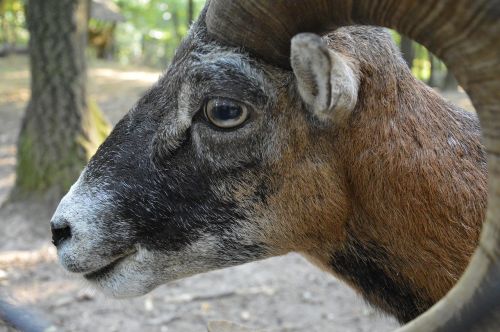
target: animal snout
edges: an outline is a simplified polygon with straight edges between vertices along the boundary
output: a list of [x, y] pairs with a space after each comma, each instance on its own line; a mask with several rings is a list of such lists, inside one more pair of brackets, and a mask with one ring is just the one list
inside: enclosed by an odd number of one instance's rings
[[71, 238], [72, 235], [71, 228], [67, 219], [62, 217], [60, 218], [55, 218], [51, 221], [52, 243], [57, 247], [65, 241]]

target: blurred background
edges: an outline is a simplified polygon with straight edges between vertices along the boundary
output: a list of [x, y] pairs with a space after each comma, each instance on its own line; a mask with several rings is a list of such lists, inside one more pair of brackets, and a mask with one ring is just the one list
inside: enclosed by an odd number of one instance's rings
[[[294, 254], [201, 275], [166, 285], [141, 298], [119, 301], [106, 298], [62, 270], [56, 263], [55, 251], [50, 242], [49, 220], [56, 204], [76, 178], [88, 159], [117, 122], [168, 66], [177, 47], [205, 3], [201, 0], [0, 0], [0, 331], [13, 331], [2, 319], [17, 319], [19, 324], [52, 325], [64, 331], [205, 331], [208, 320], [224, 319], [272, 331], [390, 331], [398, 324], [366, 305], [355, 293], [341, 282], [312, 266], [299, 256]], [[424, 47], [392, 31], [394, 39], [415, 76], [437, 90], [446, 98], [466, 109], [473, 111], [469, 100], [444, 64]], [[31, 319], [21, 313], [31, 313]]]

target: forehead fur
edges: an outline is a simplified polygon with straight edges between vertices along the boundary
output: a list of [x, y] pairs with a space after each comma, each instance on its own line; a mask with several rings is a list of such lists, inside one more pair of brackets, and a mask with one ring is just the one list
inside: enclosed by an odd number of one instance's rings
[[[251, 135], [258, 129], [271, 135], [277, 134], [273, 122], [268, 119], [272, 112], [282, 111], [276, 107], [278, 98], [292, 85], [292, 73], [280, 69], [253, 58], [241, 49], [219, 44], [208, 37], [201, 19], [191, 29], [188, 36], [179, 48], [170, 68], [157, 85], [165, 90], [169, 100], [168, 108], [162, 116], [162, 122], [153, 144], [161, 159], [165, 159], [185, 141], [189, 129], [200, 160], [208, 160], [217, 168], [229, 166], [234, 159], [240, 163], [248, 158], [248, 152], [240, 151], [247, 154], [238, 159], [239, 148], [234, 142], [239, 141], [241, 146], [255, 146], [253, 150], [276, 155], [276, 147], [256, 146], [264, 140]], [[210, 98], [223, 97], [242, 103], [252, 110], [253, 116], [258, 118], [234, 132], [228, 131], [223, 134], [219, 131], [205, 126], [195, 119], [203, 116], [203, 106]], [[210, 147], [215, 144], [219, 146], [215, 155]], [[266, 140], [271, 143], [277, 141], [273, 140]], [[231, 151], [232, 157], [227, 156]]]

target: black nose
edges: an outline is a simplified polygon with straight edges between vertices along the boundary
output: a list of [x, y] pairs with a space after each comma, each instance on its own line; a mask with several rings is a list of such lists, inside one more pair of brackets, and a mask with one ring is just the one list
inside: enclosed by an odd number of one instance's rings
[[52, 241], [52, 242], [56, 247], [66, 240], [71, 238], [72, 235], [71, 230], [67, 222], [61, 222], [56, 225], [53, 223], [51, 223]]

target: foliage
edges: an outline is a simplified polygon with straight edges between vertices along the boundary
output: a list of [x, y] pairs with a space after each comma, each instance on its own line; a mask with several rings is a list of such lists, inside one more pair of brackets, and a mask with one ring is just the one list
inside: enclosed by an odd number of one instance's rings
[[[419, 79], [425, 82], [430, 82], [432, 74], [434, 75], [433, 79], [439, 82], [433, 82], [433, 85], [437, 83], [438, 86], [443, 86], [445, 78], [447, 71], [446, 65], [436, 57], [425, 47], [417, 42], [413, 42], [413, 48], [415, 52], [415, 56], [413, 60], [412, 67], [412, 73]], [[401, 48], [401, 35], [395, 31], [391, 30], [391, 34], [396, 44]]]
[[28, 33], [25, 28], [24, 1], [20, 0], [0, 0], [0, 45], [9, 45], [13, 46], [18, 45], [26, 45], [28, 40]]
[[[127, 21], [118, 25], [117, 34], [118, 58], [123, 62], [139, 62], [150, 65], [164, 67], [169, 63], [173, 56], [174, 52], [181, 40], [186, 34], [190, 24], [188, 16], [188, 0], [115, 0], [122, 10], [122, 14], [126, 17]], [[193, 0], [195, 18], [204, 4], [205, 0]]]

